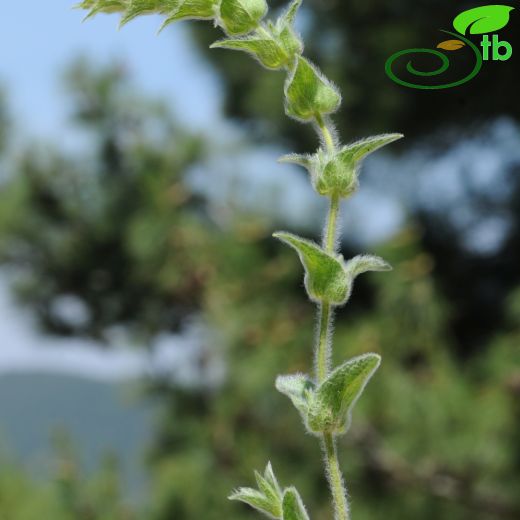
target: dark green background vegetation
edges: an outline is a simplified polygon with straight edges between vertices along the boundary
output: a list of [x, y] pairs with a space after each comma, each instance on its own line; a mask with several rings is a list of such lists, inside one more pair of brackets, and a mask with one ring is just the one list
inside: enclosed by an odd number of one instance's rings
[[[0, 520], [70, 519], [237, 520], [256, 516], [248, 509], [224, 499], [234, 486], [251, 482], [252, 470], [272, 461], [282, 483], [297, 485], [315, 520], [330, 518], [329, 499], [316, 440], [303, 434], [298, 415], [272, 385], [277, 374], [309, 370], [314, 326], [313, 307], [305, 298], [299, 261], [270, 237], [276, 223], [264, 216], [236, 210], [224, 224], [215, 218], [210, 200], [187, 183], [189, 169], [211, 159], [212, 143], [181, 128], [161, 103], [142, 98], [119, 69], [98, 69], [82, 62], [72, 68], [66, 80], [74, 108], [72, 124], [84, 132], [90, 146], [83, 156], [71, 156], [57, 144], [41, 152], [29, 143], [9, 166], [13, 174], [0, 188], [0, 261], [16, 268], [15, 293], [34, 312], [46, 333], [103, 340], [110, 326], [124, 324], [139, 344], [148, 346], [159, 332], [180, 332], [190, 316], [200, 316], [213, 331], [209, 352], [196, 361], [202, 375], [215, 357], [226, 364], [224, 381], [211, 385], [203, 378], [189, 388], [161, 378], [146, 380], [146, 390], [162, 408], [148, 459], [151, 481], [148, 499], [136, 506], [120, 488], [116, 463], [109, 460], [95, 478], [83, 479], [65, 442], [60, 443], [56, 476], [44, 484], [10, 464], [0, 468]], [[477, 218], [499, 213], [510, 225], [498, 248], [485, 254], [465, 247], [464, 232], [439, 200], [438, 211], [411, 199], [406, 223], [393, 238], [372, 248], [394, 266], [394, 272], [369, 276], [357, 283], [351, 303], [337, 314], [334, 356], [337, 361], [369, 350], [383, 353], [384, 363], [357, 408], [352, 430], [339, 447], [350, 490], [354, 520], [483, 520], [520, 518], [520, 191], [519, 164], [511, 162], [506, 193], [498, 203], [494, 192], [467, 191]], [[437, 28], [449, 28], [454, 15], [452, 2], [326, 1], [309, 3], [304, 12], [308, 53], [340, 86], [346, 100], [337, 124], [345, 140], [386, 131], [403, 131], [408, 138], [395, 148], [397, 155], [427, 141], [431, 154], [443, 153], [503, 115], [518, 123], [514, 59], [506, 66], [491, 65], [472, 83], [450, 92], [405, 91], [385, 78], [382, 65], [388, 55], [402, 48], [432, 45], [438, 37]], [[244, 125], [244, 133], [257, 143], [283, 142], [285, 148], [308, 152], [317, 146], [308, 130], [284, 117], [281, 102], [282, 76], [261, 70], [245, 56], [215, 50], [211, 53], [225, 82], [228, 115]], [[52, 302], [60, 295], [76, 295], [89, 307], [88, 321], [70, 324], [54, 313]], [[193, 33], [203, 49], [219, 35], [199, 25]], [[9, 123], [0, 116], [0, 143], [9, 151]], [[346, 257], [359, 251], [345, 229], [343, 251]], [[520, 49], [517, 30], [508, 39]], [[395, 184], [406, 186], [407, 178], [398, 178]], [[464, 1], [457, 10], [476, 6]]]

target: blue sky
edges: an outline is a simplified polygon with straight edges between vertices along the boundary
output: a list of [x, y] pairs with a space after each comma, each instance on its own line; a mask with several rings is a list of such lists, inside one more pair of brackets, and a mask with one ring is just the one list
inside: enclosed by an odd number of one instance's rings
[[201, 128], [218, 120], [220, 115], [220, 100], [218, 79], [207, 64], [203, 63], [191, 46], [183, 24], [177, 24], [157, 36], [160, 21], [156, 16], [136, 20], [120, 31], [117, 30], [117, 17], [101, 15], [82, 24], [84, 12], [72, 8], [75, 0], [26, 0], [22, 1], [3, 2], [0, 17], [0, 83], [7, 86], [11, 108], [17, 121], [25, 121], [23, 130], [37, 135], [47, 135], [63, 131], [65, 114], [61, 98], [60, 73], [76, 56], [83, 54], [101, 62], [119, 59], [126, 63], [134, 80], [148, 92], [159, 95], [178, 107], [182, 99], [183, 111], [177, 111], [182, 121], [194, 127]]

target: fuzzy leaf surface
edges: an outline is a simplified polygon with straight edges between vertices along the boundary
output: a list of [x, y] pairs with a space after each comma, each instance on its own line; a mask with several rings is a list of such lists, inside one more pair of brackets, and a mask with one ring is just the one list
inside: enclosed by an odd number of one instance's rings
[[309, 517], [304, 506], [300, 496], [298, 492], [294, 487], [290, 487], [285, 490], [283, 497], [283, 520], [309, 520]]
[[342, 433], [346, 432], [350, 426], [352, 410], [356, 402], [362, 393], [367, 383], [379, 366], [382, 358], [376, 354], [370, 353], [352, 359], [335, 369], [316, 390], [316, 397], [309, 418], [309, 425], [313, 431], [319, 432]]
[[337, 88], [319, 72], [317, 68], [306, 59], [299, 56], [293, 73], [287, 80], [285, 87], [286, 109], [286, 114], [301, 121], [310, 121], [317, 117], [335, 112], [339, 108], [341, 101], [341, 96]]
[[255, 35], [247, 38], [227, 39], [221, 40], [216, 42], [209, 47], [214, 48], [222, 48], [243, 51], [255, 57], [261, 64], [270, 69], [276, 70], [284, 66], [287, 60], [287, 55], [277, 42], [273, 39], [261, 38]]
[[346, 262], [345, 267], [346, 272], [353, 278], [354, 278], [363, 273], [371, 271], [376, 272], [390, 271], [393, 268], [387, 262], [378, 256], [370, 255], [359, 255]]
[[277, 377], [275, 385], [277, 390], [288, 397], [301, 414], [306, 423], [308, 413], [314, 393], [315, 385], [313, 381], [311, 381], [309, 377], [303, 374], [297, 374], [293, 375], [286, 375]]
[[404, 134], [396, 133], [390, 133], [388, 134], [383, 134], [366, 138], [345, 146], [341, 150], [338, 155], [343, 164], [348, 165], [356, 164], [370, 154], [374, 152], [382, 147], [402, 138]]
[[261, 492], [252, 488], [239, 488], [227, 498], [231, 500], [240, 501], [265, 514], [270, 518], [279, 519], [281, 511], [280, 507], [275, 504]]
[[220, 6], [220, 17], [222, 25], [226, 32], [231, 35], [239, 35], [248, 33], [254, 30], [258, 25], [260, 21], [265, 15], [268, 9], [267, 4], [265, 0], [222, 0]]
[[192, 19], [213, 19], [215, 15], [215, 9], [217, 4], [217, 0], [168, 0], [173, 6], [176, 2], [178, 4], [176, 8], [170, 11], [160, 30], [162, 30], [167, 26], [177, 21]]
[[340, 305], [346, 302], [349, 292], [349, 279], [344, 269], [342, 257], [338, 257], [325, 251], [319, 246], [313, 242], [301, 238], [290, 233], [282, 232], [277, 232], [273, 236], [284, 242], [296, 250], [305, 269], [305, 286], [310, 299], [316, 302], [326, 302], [335, 305]]

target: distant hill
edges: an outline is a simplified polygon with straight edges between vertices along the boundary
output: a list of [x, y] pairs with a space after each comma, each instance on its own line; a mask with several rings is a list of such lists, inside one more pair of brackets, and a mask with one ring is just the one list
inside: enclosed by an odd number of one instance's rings
[[146, 482], [143, 458], [151, 437], [154, 409], [137, 391], [136, 385], [104, 383], [70, 376], [28, 373], [26, 374], [0, 375], [0, 453], [11, 461], [22, 463], [34, 474], [45, 477], [52, 468], [52, 439], [57, 430], [65, 431], [70, 435], [86, 471], [92, 471], [107, 452], [119, 458], [126, 484], [133, 495], [142, 490]]

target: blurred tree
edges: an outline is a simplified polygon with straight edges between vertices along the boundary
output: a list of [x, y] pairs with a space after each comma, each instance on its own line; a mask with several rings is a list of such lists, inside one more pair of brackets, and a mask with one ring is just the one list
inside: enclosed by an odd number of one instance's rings
[[[203, 158], [205, 145], [201, 138], [187, 134], [178, 127], [163, 104], [150, 102], [138, 97], [126, 81], [124, 69], [120, 66], [94, 71], [86, 62], [81, 62], [69, 71], [67, 84], [74, 101], [73, 119], [80, 130], [88, 133], [89, 152], [79, 159], [51, 145], [39, 149], [32, 144], [13, 169], [10, 181], [3, 185], [0, 194], [0, 257], [2, 262], [15, 268], [18, 294], [33, 308], [45, 329], [58, 334], [104, 338], [109, 328], [118, 325], [129, 326], [145, 342], [160, 331], [177, 331], [184, 318], [200, 307], [201, 289], [208, 264], [205, 255], [210, 254], [204, 242], [211, 236], [209, 220], [204, 218], [202, 202], [181, 180], [186, 171]], [[73, 314], [63, 311], [66, 307], [77, 309]], [[201, 242], [205, 248], [205, 254], [199, 252]]]
[[[200, 314], [207, 330], [205, 356], [196, 358], [201, 368], [211, 364], [209, 353], [225, 360], [225, 378], [197, 380], [183, 386], [166, 379], [148, 382], [164, 406], [151, 459], [153, 478], [149, 508], [142, 516], [153, 520], [250, 519], [256, 514], [224, 499], [236, 483], [251, 481], [250, 467], [262, 468], [271, 457], [284, 484], [296, 483], [316, 520], [329, 518], [327, 491], [314, 441], [299, 434], [301, 421], [283, 397], [267, 386], [279, 371], [306, 371], [313, 309], [301, 294], [302, 274], [296, 258], [269, 238], [273, 229], [260, 217], [235, 212], [225, 228], [214, 221], [208, 201], [192, 193], [187, 180], [189, 169], [203, 159], [207, 144], [179, 129], [163, 106], [142, 99], [130, 89], [121, 68], [97, 70], [82, 64], [70, 73], [76, 123], [93, 135], [93, 154], [69, 156], [57, 145], [42, 153], [29, 149], [0, 193], [0, 251], [3, 264], [14, 266], [20, 295], [34, 308], [47, 332], [105, 338], [113, 325], [124, 325], [146, 344], [160, 331], [181, 330], [185, 317]], [[424, 234], [410, 227], [378, 251], [396, 267], [393, 275], [373, 275], [357, 284], [350, 312], [338, 315], [336, 350], [337, 359], [371, 350], [383, 352], [385, 364], [357, 411], [357, 421], [343, 460], [354, 496], [353, 513], [358, 520], [394, 520], [406, 518], [465, 520], [517, 519], [520, 515], [520, 477], [518, 387], [518, 298], [511, 293], [507, 323], [494, 340], [463, 363], [454, 353], [459, 340], [449, 325], [458, 303], [444, 296], [434, 278], [439, 260], [423, 250]], [[8, 520], [33, 520], [41, 491], [25, 481], [10, 495], [15, 502], [30, 494], [31, 513], [12, 512]], [[63, 314], [63, 297], [79, 302], [84, 310], [81, 320]], [[78, 496], [73, 479], [65, 479], [67, 496]], [[96, 498], [99, 504], [118, 502], [117, 493]], [[9, 492], [10, 483], [0, 479], [0, 497]]]

